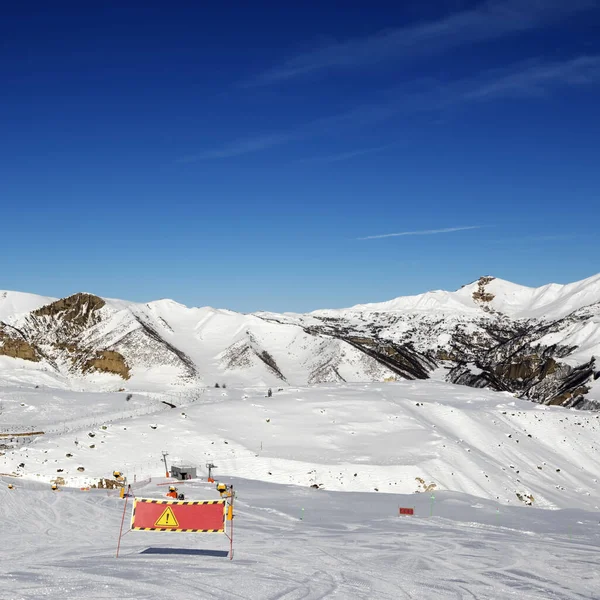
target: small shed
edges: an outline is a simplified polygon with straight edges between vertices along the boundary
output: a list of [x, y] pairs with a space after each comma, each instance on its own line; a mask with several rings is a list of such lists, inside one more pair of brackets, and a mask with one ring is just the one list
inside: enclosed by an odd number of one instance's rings
[[171, 476], [179, 480], [183, 480], [192, 479], [197, 477], [196, 471], [196, 467], [188, 466], [179, 466], [171, 465]]

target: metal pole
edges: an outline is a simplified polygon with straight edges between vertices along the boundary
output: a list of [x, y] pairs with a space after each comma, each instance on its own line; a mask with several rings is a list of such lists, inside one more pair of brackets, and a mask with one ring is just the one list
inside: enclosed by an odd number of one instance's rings
[[119, 554], [121, 540], [122, 536], [122, 532], [124, 521], [127, 504], [130, 491], [131, 487], [129, 484], [127, 494], [125, 498], [125, 502], [123, 511], [121, 524], [120, 529], [118, 544], [116, 554], [116, 558], [118, 558]]
[[234, 500], [235, 494], [233, 490], [233, 486], [231, 486], [231, 498], [230, 498], [232, 513], [232, 517], [230, 523], [231, 523], [230, 528], [230, 560], [234, 559], [233, 558], [233, 543], [234, 521], [234, 513], [233, 515]]
[[163, 458], [165, 469], [166, 476], [167, 478], [169, 477], [169, 473], [166, 460], [166, 456], [168, 456], [168, 454], [166, 451], [162, 451]]

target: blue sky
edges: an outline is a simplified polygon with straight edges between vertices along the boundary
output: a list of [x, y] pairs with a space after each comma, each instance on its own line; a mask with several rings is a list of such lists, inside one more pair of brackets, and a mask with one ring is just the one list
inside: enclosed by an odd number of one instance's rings
[[600, 210], [600, 0], [519, 0], [346, 3], [320, 0], [299, 3], [249, 2], [210, 3], [118, 2], [33, 2], [3, 6], [0, 22], [0, 199], [3, 251], [0, 255], [0, 288], [58, 296], [83, 291], [140, 301], [169, 297], [188, 305], [209, 305], [240, 310], [304, 311], [380, 300], [437, 289], [454, 289], [487, 273], [530, 286], [574, 281], [600, 272], [598, 227]]

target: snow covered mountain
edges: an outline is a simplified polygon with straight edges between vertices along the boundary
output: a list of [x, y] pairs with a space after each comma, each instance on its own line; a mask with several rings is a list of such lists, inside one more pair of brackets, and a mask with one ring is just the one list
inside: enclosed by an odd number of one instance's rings
[[530, 288], [486, 276], [453, 292], [437, 291], [380, 303], [359, 305], [346, 309], [316, 311], [307, 315], [267, 313], [244, 314], [210, 308], [189, 308], [168, 299], [142, 304], [102, 298], [84, 292], [60, 300], [14, 292], [0, 292], [0, 371], [8, 378], [17, 371], [30, 373], [30, 377], [52, 378], [72, 387], [98, 389], [164, 389], [176, 386], [221, 384], [279, 386], [334, 382], [363, 382], [396, 379], [426, 379], [437, 367], [445, 367], [447, 381], [509, 392], [539, 402], [586, 408], [600, 408], [600, 388], [595, 357], [600, 354], [600, 274], [573, 284]]

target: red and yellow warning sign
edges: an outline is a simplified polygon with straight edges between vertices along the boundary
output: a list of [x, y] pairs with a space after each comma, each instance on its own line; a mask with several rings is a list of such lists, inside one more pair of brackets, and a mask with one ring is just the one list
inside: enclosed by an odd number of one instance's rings
[[179, 527], [179, 524], [173, 512], [172, 507], [168, 506], [157, 520], [154, 525], [154, 526], [158, 528], [167, 527]]
[[140, 531], [166, 531], [204, 533], [225, 533], [226, 500], [194, 501], [173, 501], [138, 498], [134, 498], [134, 503], [132, 516], [131, 529]]

